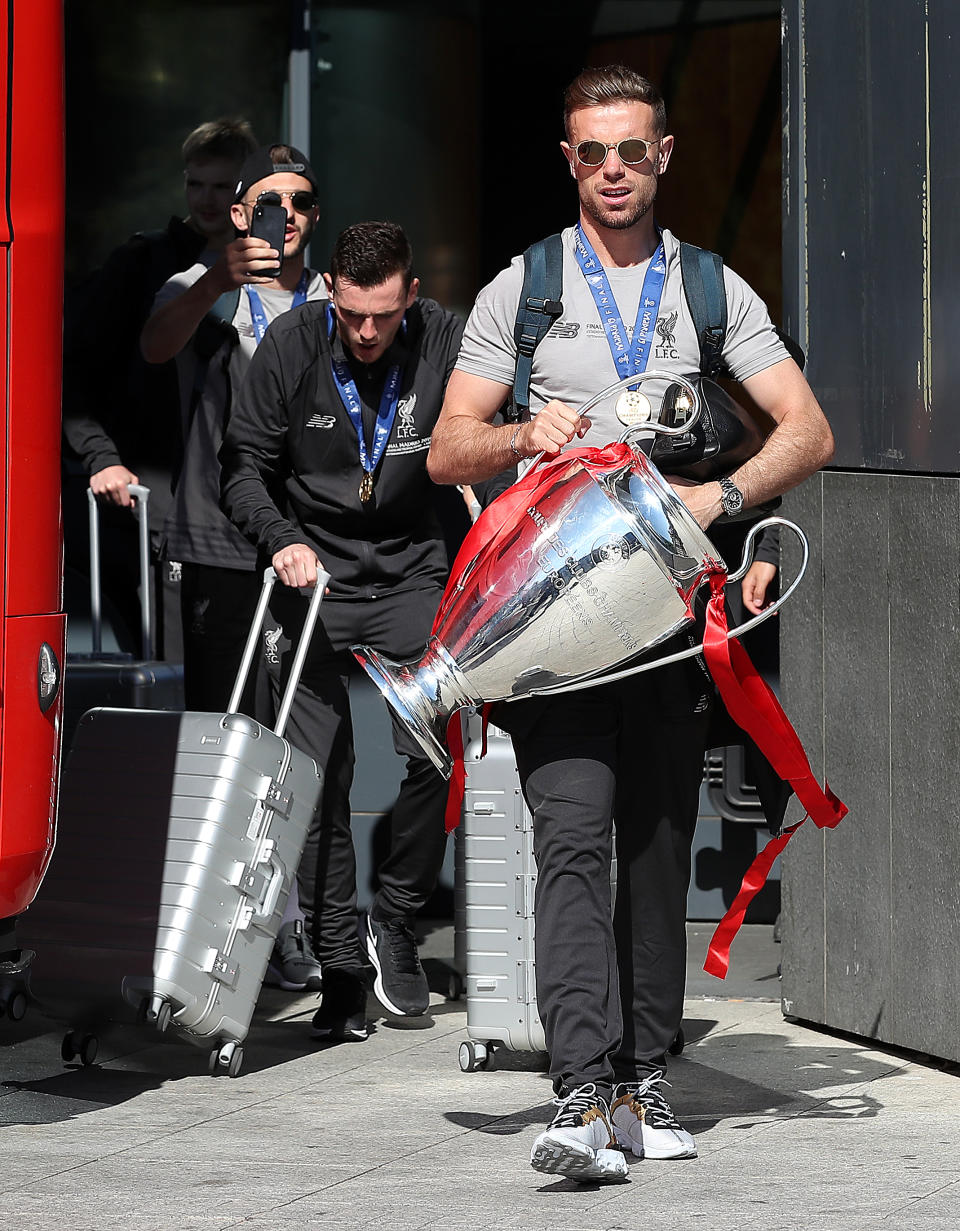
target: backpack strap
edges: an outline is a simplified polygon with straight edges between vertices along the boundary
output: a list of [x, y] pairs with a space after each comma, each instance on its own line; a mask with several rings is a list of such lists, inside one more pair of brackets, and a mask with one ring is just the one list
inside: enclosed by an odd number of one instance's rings
[[[723, 372], [722, 352], [727, 328], [727, 311], [722, 259], [718, 254], [700, 249], [693, 245], [680, 242], [681, 269], [684, 291], [697, 333], [700, 349], [700, 373], [711, 378]], [[779, 327], [774, 326], [777, 336], [802, 371], [805, 365], [805, 351], [792, 337]]]
[[208, 314], [227, 324], [231, 324], [238, 308], [240, 296], [240, 288], [238, 287], [223, 293], [215, 302], [210, 309]]
[[722, 352], [727, 328], [727, 307], [723, 276], [723, 260], [718, 254], [701, 249], [691, 244], [680, 242], [681, 272], [684, 292], [697, 334], [700, 351], [700, 375], [715, 377], [723, 368]]
[[535, 243], [523, 253], [524, 275], [514, 328], [517, 356], [511, 404], [505, 408], [504, 414], [509, 422], [518, 422], [529, 409], [529, 394], [534, 352], [562, 312], [562, 241], [559, 232]]

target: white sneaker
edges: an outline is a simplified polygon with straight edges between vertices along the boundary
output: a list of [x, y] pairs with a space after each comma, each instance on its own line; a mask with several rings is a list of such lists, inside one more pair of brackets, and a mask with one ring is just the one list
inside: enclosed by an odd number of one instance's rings
[[697, 1156], [695, 1141], [690, 1133], [683, 1129], [660, 1089], [661, 1083], [666, 1084], [663, 1071], [657, 1070], [640, 1082], [621, 1083], [615, 1088], [611, 1110], [611, 1116], [617, 1141], [640, 1158], [659, 1159], [692, 1158]]
[[559, 1109], [547, 1129], [536, 1138], [531, 1151], [531, 1167], [541, 1172], [566, 1176], [578, 1182], [616, 1182], [628, 1179], [628, 1167], [622, 1150], [617, 1148], [606, 1104], [593, 1083], [576, 1088], [566, 1097], [553, 1099]]

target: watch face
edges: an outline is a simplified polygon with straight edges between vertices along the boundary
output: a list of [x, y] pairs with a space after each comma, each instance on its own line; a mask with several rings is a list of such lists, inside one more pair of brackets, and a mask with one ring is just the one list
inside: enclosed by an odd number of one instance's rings
[[743, 494], [739, 490], [731, 481], [728, 480], [721, 484], [723, 493], [722, 498], [722, 504], [725, 512], [729, 515], [733, 515], [740, 512], [743, 508], [744, 500]]

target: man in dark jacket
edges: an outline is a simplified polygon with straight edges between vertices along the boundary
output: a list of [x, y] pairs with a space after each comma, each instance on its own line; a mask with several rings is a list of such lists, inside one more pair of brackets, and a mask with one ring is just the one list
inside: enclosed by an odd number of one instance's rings
[[[256, 144], [249, 122], [241, 119], [221, 119], [204, 122], [190, 133], [182, 146], [187, 217], [172, 216], [164, 229], [137, 233], [110, 254], [102, 268], [74, 287], [65, 299], [63, 409], [65, 438], [94, 494], [108, 507], [103, 518], [105, 586], [131, 629], [140, 627], [136, 593], [136, 525], [128, 513], [122, 516], [114, 510], [131, 506], [128, 484], [143, 483], [151, 489], [150, 520], [156, 546], [170, 500], [171, 477], [179, 463], [179, 407], [175, 372], [171, 364], [156, 368], [145, 363], [139, 349], [139, 334], [153, 307], [154, 295], [172, 275], [191, 266], [206, 253], [220, 251], [235, 235], [230, 213], [240, 166]], [[86, 516], [68, 517], [68, 563], [86, 571]], [[167, 645], [166, 657], [177, 650]]]
[[420, 653], [427, 640], [447, 572], [446, 553], [425, 464], [434, 423], [458, 352], [462, 322], [431, 300], [419, 300], [408, 239], [396, 223], [368, 222], [348, 227], [338, 238], [326, 278], [330, 304], [311, 304], [271, 328], [253, 360], [233, 410], [221, 451], [223, 508], [284, 582], [272, 601], [265, 657], [277, 692], [288, 668], [307, 601], [297, 590], [315, 583], [319, 563], [332, 577], [288, 727], [291, 740], [316, 757], [324, 768], [324, 792], [299, 869], [300, 902], [323, 972], [323, 999], [312, 1024], [316, 1038], [360, 1040], [367, 1035], [362, 945], [376, 970], [374, 991], [389, 1012], [422, 1015], [430, 1002], [417, 952], [412, 920], [435, 887], [443, 857], [446, 784], [412, 739], [394, 722], [394, 744], [408, 766], [391, 819], [391, 850], [379, 869], [380, 888], [357, 936], [356, 881], [349, 800], [354, 758], [348, 691], [351, 645], [362, 642], [403, 661]]

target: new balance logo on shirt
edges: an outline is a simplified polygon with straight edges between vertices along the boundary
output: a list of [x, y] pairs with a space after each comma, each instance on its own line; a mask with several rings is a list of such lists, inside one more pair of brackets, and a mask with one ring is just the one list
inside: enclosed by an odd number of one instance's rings
[[336, 418], [332, 415], [324, 415], [318, 414], [313, 416], [307, 421], [306, 426], [308, 428], [332, 429], [336, 423]]

